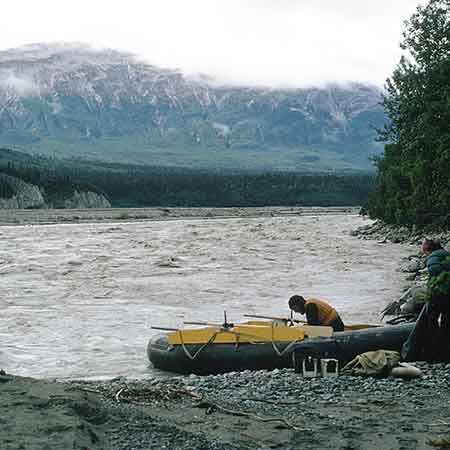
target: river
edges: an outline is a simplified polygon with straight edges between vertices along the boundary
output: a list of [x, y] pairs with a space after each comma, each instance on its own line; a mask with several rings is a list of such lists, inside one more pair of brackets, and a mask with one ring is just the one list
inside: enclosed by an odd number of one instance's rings
[[98, 379], [122, 376], [141, 378], [156, 373], [148, 363], [145, 351], [148, 339], [155, 332], [150, 326], [179, 327], [186, 320], [220, 321], [226, 309], [229, 321], [242, 321], [245, 313], [284, 316], [288, 314], [287, 299], [294, 294], [323, 298], [332, 303], [347, 323], [380, 322], [380, 312], [387, 303], [400, 295], [405, 286], [404, 275], [398, 269], [403, 259], [415, 250], [411, 246], [356, 239], [348, 232], [371, 221], [355, 214], [323, 214], [307, 216], [211, 219], [185, 219], [130, 222], [0, 226], [0, 278], [2, 289], [2, 313], [0, 317], [0, 368], [17, 375], [65, 379], [75, 378]]

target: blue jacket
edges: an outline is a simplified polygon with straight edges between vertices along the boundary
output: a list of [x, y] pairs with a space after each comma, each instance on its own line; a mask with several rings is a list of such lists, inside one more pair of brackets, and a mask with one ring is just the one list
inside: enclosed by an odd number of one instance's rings
[[428, 258], [426, 264], [429, 275], [432, 277], [438, 276], [442, 272], [446, 270], [449, 271], [450, 269], [450, 265], [444, 265], [443, 262], [444, 259], [450, 256], [450, 252], [443, 249], [439, 249], [432, 252]]

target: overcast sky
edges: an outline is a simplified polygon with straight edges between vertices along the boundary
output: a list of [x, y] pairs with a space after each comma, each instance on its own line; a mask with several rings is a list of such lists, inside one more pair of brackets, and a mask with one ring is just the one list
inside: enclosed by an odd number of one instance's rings
[[2, 2], [0, 21], [0, 50], [31, 43], [59, 41], [78, 41], [100, 46], [135, 52], [149, 62], [160, 66], [178, 68], [188, 73], [206, 73], [234, 83], [285, 86], [301, 86], [321, 84], [325, 82], [359, 81], [382, 85], [397, 63], [400, 55], [399, 43], [404, 22], [421, 2], [414, 0], [162, 0], [38, 0], [12, 0]]

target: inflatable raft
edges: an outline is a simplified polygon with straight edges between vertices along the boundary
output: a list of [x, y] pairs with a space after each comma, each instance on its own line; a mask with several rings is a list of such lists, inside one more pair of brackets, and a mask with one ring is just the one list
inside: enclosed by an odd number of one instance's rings
[[[147, 354], [154, 367], [166, 371], [184, 374], [210, 374], [234, 371], [285, 368], [293, 366], [292, 352], [296, 346], [304, 342], [311, 342], [322, 339], [332, 339], [333, 331], [331, 327], [301, 325], [289, 326], [272, 321], [250, 321], [241, 324], [228, 326], [212, 326], [196, 329], [180, 329], [158, 334], [151, 338], [147, 347]], [[369, 325], [354, 326], [355, 329], [369, 327]]]

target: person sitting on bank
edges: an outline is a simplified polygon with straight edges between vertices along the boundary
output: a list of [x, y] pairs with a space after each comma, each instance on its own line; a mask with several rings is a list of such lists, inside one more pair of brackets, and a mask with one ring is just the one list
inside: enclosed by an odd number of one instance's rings
[[449, 343], [450, 339], [450, 294], [447, 278], [440, 276], [444, 274], [450, 272], [450, 264], [448, 260], [450, 252], [444, 249], [439, 240], [425, 239], [422, 244], [421, 250], [426, 257], [426, 265], [429, 277], [427, 288], [427, 299], [408, 338], [402, 346], [402, 356], [405, 361], [425, 360], [430, 361], [448, 361], [450, 357]]
[[324, 301], [319, 299], [311, 298], [306, 299], [300, 295], [293, 295], [289, 300], [289, 308], [293, 311], [302, 314], [306, 314], [306, 317], [308, 325], [312, 325], [331, 326], [334, 331], [344, 331], [344, 324], [337, 312], [334, 308]]
[[426, 265], [428, 273], [431, 280], [431, 277], [439, 276], [442, 272], [450, 269], [444, 264], [444, 260], [450, 256], [450, 252], [444, 249], [440, 241], [431, 239], [425, 239], [422, 244], [422, 250], [423, 254], [427, 257], [426, 261]]

